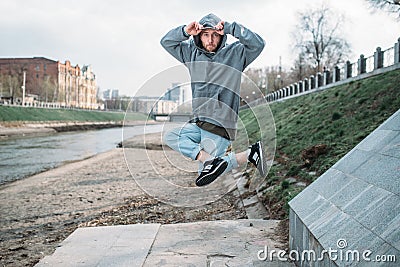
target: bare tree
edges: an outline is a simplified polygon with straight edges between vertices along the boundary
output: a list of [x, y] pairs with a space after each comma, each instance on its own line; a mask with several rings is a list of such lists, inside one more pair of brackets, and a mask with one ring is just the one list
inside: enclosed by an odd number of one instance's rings
[[344, 16], [335, 14], [327, 6], [321, 6], [320, 8], [314, 9], [309, 9], [303, 12], [298, 13], [298, 26], [293, 34], [295, 51], [299, 53], [293, 70], [298, 73], [296, 75], [302, 78], [306, 76], [311, 69], [314, 72], [321, 72], [325, 66], [325, 68], [332, 68], [336, 65], [345, 61], [350, 53], [351, 52], [349, 43], [340, 35], [340, 28], [344, 21]]
[[40, 92], [40, 100], [46, 102], [53, 102], [54, 98], [53, 94], [54, 94], [55, 89], [56, 85], [54, 79], [52, 79], [52, 77], [48, 75], [45, 75], [43, 82], [41, 85]]
[[21, 97], [22, 97], [22, 92], [21, 88], [22, 82], [16, 75], [0, 75], [0, 88], [1, 96], [3, 97], [10, 98], [11, 103], [15, 102], [16, 98]]
[[378, 10], [382, 10], [386, 12], [396, 14], [400, 20], [400, 0], [366, 0], [370, 5], [373, 8]]
[[249, 102], [261, 97], [264, 92], [263, 89], [264, 76], [263, 69], [257, 68], [249, 68], [243, 73], [248, 77], [246, 78], [242, 78], [240, 96], [241, 94], [241, 97], [244, 101]]

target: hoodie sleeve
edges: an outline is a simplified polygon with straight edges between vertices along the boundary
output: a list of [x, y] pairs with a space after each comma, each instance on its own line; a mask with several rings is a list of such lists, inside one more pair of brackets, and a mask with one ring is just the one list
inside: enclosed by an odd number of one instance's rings
[[185, 25], [183, 25], [171, 30], [162, 38], [160, 42], [164, 49], [168, 52], [179, 61], [182, 63], [188, 62], [190, 58], [191, 51], [189, 42], [187, 42], [190, 36], [184, 30]]
[[240, 43], [244, 46], [245, 56], [245, 60], [244, 69], [252, 62], [257, 58], [262, 51], [265, 45], [264, 40], [258, 35], [240, 24], [235, 22], [230, 23], [225, 21], [224, 26], [224, 34], [230, 34], [239, 40]]

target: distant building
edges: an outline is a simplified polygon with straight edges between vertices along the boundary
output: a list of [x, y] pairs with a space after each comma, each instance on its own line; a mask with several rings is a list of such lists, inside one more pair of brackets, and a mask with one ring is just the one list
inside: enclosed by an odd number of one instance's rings
[[150, 97], [143, 96], [139, 97], [134, 97], [132, 98], [130, 103], [129, 110], [133, 112], [138, 112], [142, 113], [149, 114], [153, 111], [153, 109], [158, 101], [159, 101], [159, 98], [155, 97]]
[[25, 91], [26, 96], [30, 96], [25, 103], [31, 105], [37, 105], [40, 103], [50, 103], [55, 106], [80, 108], [89, 109], [98, 109], [96, 78], [90, 65], [81, 67], [72, 65], [68, 60], [63, 63], [42, 57], [34, 57], [32, 58], [0, 58], [0, 97], [10, 98], [15, 102], [22, 97], [23, 72], [26, 74]]
[[162, 100], [175, 101], [179, 101], [180, 93], [180, 88], [179, 83], [173, 83], [171, 88], [167, 89], [167, 90], [163, 97], [162, 96]]
[[153, 108], [152, 111], [155, 114], [169, 115], [170, 114], [177, 111], [177, 109], [178, 105], [176, 101], [166, 100], [160, 100], [155, 103]]
[[118, 99], [119, 97], [119, 90], [112, 90], [111, 95], [112, 99]]
[[[170, 114], [191, 114], [191, 101], [192, 97], [190, 85], [182, 85], [177, 83], [173, 83], [171, 87], [167, 89], [167, 90], [162, 97], [137, 96], [130, 99], [129, 104], [125, 109], [131, 112], [138, 112], [143, 113], [154, 116], [158, 120], [162, 118], [165, 120], [170, 120]], [[103, 95], [105, 100], [110, 94], [110, 90], [106, 90]], [[107, 106], [111, 107], [111, 103]]]
[[172, 83], [172, 84], [171, 88], [168, 88], [164, 95], [161, 99], [164, 100], [173, 101], [177, 102], [179, 106], [185, 104], [187, 104], [190, 100], [191, 102], [192, 96], [191, 89], [189, 85], [183, 85], [179, 83]]
[[111, 90], [109, 89], [102, 92], [102, 97], [104, 100], [108, 100], [111, 99]]
[[119, 90], [113, 89], [108, 89], [104, 91], [103, 92], [103, 99], [106, 100], [115, 100], [119, 98]]

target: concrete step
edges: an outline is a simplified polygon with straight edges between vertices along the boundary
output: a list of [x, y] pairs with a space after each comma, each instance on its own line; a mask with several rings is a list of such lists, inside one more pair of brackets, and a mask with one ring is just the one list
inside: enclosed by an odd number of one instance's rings
[[66, 239], [61, 244], [53, 254], [42, 259], [35, 267], [52, 266], [130, 266], [231, 266], [295, 266], [287, 262], [272, 261], [262, 261], [258, 258], [263, 255], [259, 251], [272, 250], [279, 250], [281, 244], [273, 239], [274, 229], [280, 221], [272, 220], [248, 219], [249, 220], [221, 221], [213, 221], [162, 225], [158, 224], [137, 224], [133, 225], [79, 228]]

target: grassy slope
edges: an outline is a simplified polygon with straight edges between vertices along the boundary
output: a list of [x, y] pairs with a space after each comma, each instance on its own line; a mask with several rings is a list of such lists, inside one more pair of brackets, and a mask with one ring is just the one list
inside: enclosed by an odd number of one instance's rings
[[[78, 110], [56, 109], [32, 108], [14, 107], [4, 106], [0, 106], [0, 121], [6, 122], [23, 121], [77, 121], [81, 122], [100, 121], [120, 121], [124, 120], [125, 113], [121, 112], [112, 112], [94, 111]], [[148, 117], [146, 115], [139, 113], [130, 113], [126, 115], [128, 120], [144, 120]]]
[[[271, 186], [269, 190], [264, 191], [263, 202], [272, 212], [272, 218], [282, 219], [286, 217], [288, 208], [287, 202], [303, 189], [290, 185], [285, 179], [292, 176], [299, 181], [309, 184], [329, 168], [390, 116], [400, 108], [400, 69], [381, 75], [335, 87], [324, 91], [303, 96], [276, 103], [270, 105], [275, 120], [277, 141], [276, 164], [272, 167], [267, 179], [267, 186]], [[304, 153], [312, 151], [315, 145], [321, 145], [326, 148], [315, 155], [315, 158], [303, 157]], [[245, 127], [256, 136], [257, 127], [250, 119]], [[245, 120], [251, 117], [248, 111], [244, 111], [239, 115]]]

